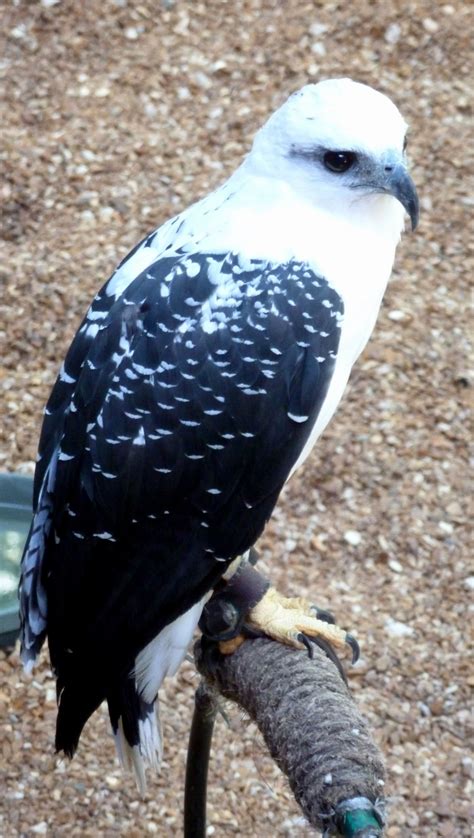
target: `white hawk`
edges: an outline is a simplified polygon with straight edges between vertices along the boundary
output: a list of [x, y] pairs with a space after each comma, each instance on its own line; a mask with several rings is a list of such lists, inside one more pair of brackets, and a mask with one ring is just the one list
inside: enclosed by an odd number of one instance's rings
[[[34, 485], [34, 516], [23, 558], [20, 590], [23, 661], [31, 667], [47, 635], [58, 691], [57, 750], [73, 755], [85, 722], [103, 700], [107, 700], [120, 756], [143, 778], [143, 759], [158, 764], [160, 739], [154, 707], [162, 680], [180, 665], [207, 598], [236, 558], [246, 554], [262, 533], [285, 482], [304, 460], [337, 408], [354, 363], [372, 332], [407, 212], [416, 227], [419, 205], [405, 155], [406, 125], [395, 105], [382, 93], [344, 78], [305, 86], [276, 111], [257, 134], [248, 157], [223, 185], [146, 237], [121, 264], [95, 298], [72, 343], [46, 408]], [[307, 616], [303, 631], [343, 643], [345, 632]], [[265, 615], [252, 614], [253, 622], [277, 637]], [[286, 640], [296, 636], [283, 619]]]

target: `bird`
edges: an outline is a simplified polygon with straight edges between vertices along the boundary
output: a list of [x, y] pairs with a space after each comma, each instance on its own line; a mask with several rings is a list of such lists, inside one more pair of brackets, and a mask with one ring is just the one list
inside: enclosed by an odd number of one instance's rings
[[[415, 230], [420, 207], [406, 156], [407, 125], [393, 101], [377, 90], [345, 77], [308, 84], [291, 95], [257, 132], [248, 154], [226, 182], [145, 237], [123, 260], [93, 300], [72, 342], [45, 409], [34, 480], [33, 517], [22, 560], [20, 586], [21, 658], [30, 671], [46, 638], [57, 689], [56, 751], [72, 758], [87, 719], [106, 700], [119, 758], [144, 785], [146, 764], [158, 769], [162, 751], [157, 695], [165, 677], [175, 673], [183, 659], [208, 598], [262, 535], [285, 483], [304, 462], [339, 405], [353, 366], [373, 330], [407, 214]], [[318, 619], [298, 604], [270, 589], [252, 614], [253, 624], [269, 635], [298, 646], [302, 631], [342, 641], [345, 632]], [[284, 614], [280, 632], [261, 611], [265, 603]], [[290, 629], [294, 617], [300, 634]]]

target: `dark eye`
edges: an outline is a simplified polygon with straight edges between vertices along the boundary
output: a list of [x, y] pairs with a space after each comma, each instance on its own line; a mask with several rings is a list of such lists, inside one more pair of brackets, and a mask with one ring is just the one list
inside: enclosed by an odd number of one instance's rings
[[355, 153], [348, 151], [329, 151], [324, 154], [323, 160], [325, 168], [334, 173], [343, 173], [349, 170], [353, 166], [357, 159]]
[[407, 149], [408, 143], [408, 138], [405, 136], [403, 144], [403, 152], [405, 153]]

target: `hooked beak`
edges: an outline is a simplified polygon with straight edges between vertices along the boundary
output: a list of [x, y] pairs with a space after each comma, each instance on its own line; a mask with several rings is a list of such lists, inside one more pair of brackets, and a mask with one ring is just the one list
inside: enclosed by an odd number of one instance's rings
[[400, 163], [396, 163], [398, 164], [385, 166], [384, 175], [383, 192], [390, 194], [398, 200], [405, 209], [411, 220], [411, 225], [413, 232], [418, 225], [419, 215], [419, 201], [416, 189], [414, 183], [405, 166]]

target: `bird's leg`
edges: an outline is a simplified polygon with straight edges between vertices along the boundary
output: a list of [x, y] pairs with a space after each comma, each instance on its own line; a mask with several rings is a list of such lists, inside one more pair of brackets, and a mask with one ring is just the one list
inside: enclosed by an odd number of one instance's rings
[[245, 627], [245, 621], [249, 612], [264, 596], [270, 586], [268, 580], [253, 567], [257, 554], [253, 549], [248, 553], [232, 562], [213, 594], [204, 607], [199, 626], [204, 636], [219, 644], [220, 651], [226, 649], [228, 653], [234, 651], [246, 637], [256, 633]]
[[252, 565], [252, 559], [256, 556], [255, 552], [248, 562], [247, 557], [231, 565], [219, 588], [205, 606], [200, 624], [203, 635], [217, 643], [221, 654], [231, 654], [249, 637], [266, 636], [296, 648], [306, 648], [312, 655], [312, 643], [316, 643], [340, 666], [333, 649], [343, 650], [348, 644], [352, 650], [353, 663], [357, 660], [359, 653], [358, 644], [352, 636], [334, 624], [334, 619], [329, 612], [320, 610], [303, 598], [287, 598], [278, 593]]

